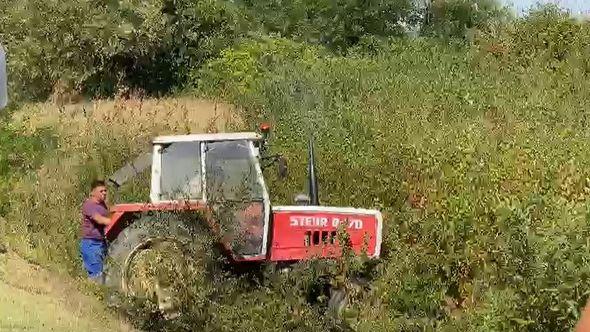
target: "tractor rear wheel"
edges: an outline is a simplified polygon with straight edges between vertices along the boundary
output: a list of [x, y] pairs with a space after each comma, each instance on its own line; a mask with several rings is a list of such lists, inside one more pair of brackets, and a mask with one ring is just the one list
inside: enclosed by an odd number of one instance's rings
[[178, 314], [178, 308], [180, 299], [185, 286], [195, 286], [195, 281], [204, 279], [205, 269], [201, 267], [206, 264], [204, 255], [201, 255], [205, 240], [203, 232], [197, 226], [197, 221], [188, 222], [173, 213], [158, 213], [154, 215], [144, 215], [121, 232], [109, 246], [105, 272], [105, 284], [113, 293], [109, 298], [109, 305], [117, 305], [117, 294], [136, 299], [148, 300], [157, 304], [160, 312], [167, 318], [175, 318]]

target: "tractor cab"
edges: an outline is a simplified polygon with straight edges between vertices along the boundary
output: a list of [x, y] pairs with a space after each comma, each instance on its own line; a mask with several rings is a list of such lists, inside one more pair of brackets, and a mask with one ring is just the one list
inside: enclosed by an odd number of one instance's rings
[[150, 199], [152, 203], [158, 203], [182, 200], [207, 202], [252, 200], [262, 202], [268, 199], [259, 159], [260, 155], [259, 148], [263, 137], [255, 133], [235, 133], [233, 134], [207, 134], [197, 135], [163, 136], [155, 138], [153, 142], [151, 188]]
[[232, 251], [241, 257], [265, 256], [270, 213], [270, 203], [260, 161], [260, 150], [264, 144], [264, 138], [258, 133], [237, 133], [211, 134], [157, 137], [153, 142], [150, 202], [158, 204], [182, 201], [194, 202], [207, 206], [214, 216], [215, 220], [228, 240], [232, 242]]
[[[204, 134], [161, 136], [154, 138], [151, 153], [144, 154], [121, 169], [108, 179], [118, 187], [138, 173], [151, 167], [150, 206], [149, 210], [182, 205], [210, 212], [226, 243], [231, 243], [230, 249], [233, 257], [240, 260], [263, 259], [266, 255], [271, 209], [267, 187], [263, 177], [261, 161], [269, 159], [260, 155], [265, 148], [268, 130], [263, 130], [262, 134], [253, 132]], [[115, 210], [128, 211], [134, 207], [127, 204], [115, 205]]]

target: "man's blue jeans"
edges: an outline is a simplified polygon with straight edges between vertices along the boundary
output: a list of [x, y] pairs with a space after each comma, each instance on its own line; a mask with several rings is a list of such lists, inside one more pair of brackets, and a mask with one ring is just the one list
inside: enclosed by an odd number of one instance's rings
[[106, 255], [106, 244], [104, 241], [93, 239], [83, 238], [80, 243], [80, 249], [84, 266], [87, 271], [89, 277], [93, 279], [100, 280], [102, 279], [103, 266], [103, 262]]

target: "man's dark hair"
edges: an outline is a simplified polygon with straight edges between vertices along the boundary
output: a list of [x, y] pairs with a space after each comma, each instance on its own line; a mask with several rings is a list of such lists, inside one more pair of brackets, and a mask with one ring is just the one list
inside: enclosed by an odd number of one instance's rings
[[101, 180], [93, 180], [91, 184], [91, 191], [100, 186], [106, 186], [106, 185], [105, 181]]

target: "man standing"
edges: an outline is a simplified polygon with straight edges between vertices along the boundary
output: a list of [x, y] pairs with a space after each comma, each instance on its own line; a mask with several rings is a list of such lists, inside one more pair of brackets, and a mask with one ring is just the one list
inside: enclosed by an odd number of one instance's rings
[[106, 225], [110, 224], [110, 218], [108, 218], [108, 209], [106, 205], [107, 188], [104, 181], [98, 180], [92, 182], [90, 197], [83, 203], [82, 210], [81, 236], [80, 249], [85, 268], [90, 278], [102, 283], [103, 261], [106, 254], [106, 243], [104, 235], [104, 229]]

